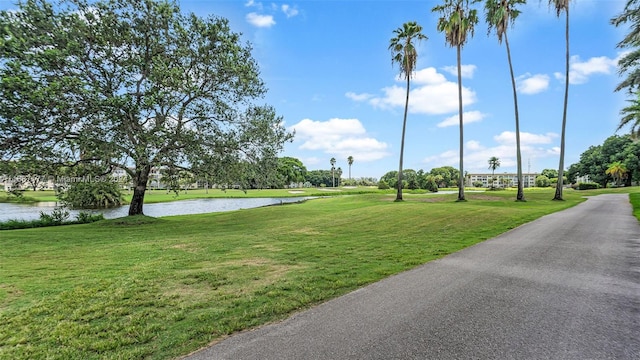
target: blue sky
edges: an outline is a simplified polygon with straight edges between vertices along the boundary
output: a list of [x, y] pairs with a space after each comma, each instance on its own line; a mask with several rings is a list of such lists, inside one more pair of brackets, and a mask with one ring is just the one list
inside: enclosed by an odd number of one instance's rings
[[[398, 169], [404, 98], [404, 82], [397, 78], [398, 68], [392, 66], [388, 44], [394, 30], [407, 21], [417, 21], [429, 39], [420, 43], [417, 71], [412, 82], [405, 148], [404, 168], [428, 170], [447, 165], [458, 167], [458, 143], [456, 49], [446, 46], [443, 34], [436, 32], [437, 15], [430, 11], [440, 1], [228, 1], [182, 0], [181, 9], [203, 15], [212, 14], [228, 18], [232, 28], [251, 42], [269, 91], [264, 100], [275, 107], [287, 127], [296, 131], [295, 141], [287, 145], [282, 155], [299, 158], [309, 170], [330, 168], [329, 159], [334, 156], [346, 175], [347, 156], [353, 156], [352, 177], [380, 177], [388, 171]], [[523, 171], [540, 172], [544, 168], [558, 168], [564, 85], [564, 14], [558, 19], [546, 1], [533, 0], [526, 5], [509, 34], [514, 70], [517, 78], [521, 128]], [[570, 42], [571, 67], [565, 165], [579, 161], [579, 155], [591, 145], [598, 145], [615, 132], [626, 95], [612, 92], [619, 80], [616, 63], [621, 51], [615, 47], [627, 29], [614, 28], [608, 21], [623, 10], [625, 0], [576, 0], [571, 5]], [[493, 35], [488, 36], [482, 13], [481, 21], [462, 54], [465, 116], [465, 171], [488, 172], [488, 157], [497, 156], [501, 161], [500, 172], [515, 172], [515, 127], [512, 92], [505, 48]]]
[[[299, 158], [309, 170], [330, 168], [329, 160], [334, 156], [347, 177], [347, 156], [353, 156], [352, 177], [380, 177], [388, 171], [398, 169], [405, 85], [398, 77], [398, 66], [392, 66], [388, 45], [394, 30], [407, 21], [418, 21], [429, 40], [419, 43], [417, 70], [412, 81], [403, 168], [428, 171], [432, 168], [449, 165], [458, 168], [458, 140], [456, 51], [445, 44], [444, 35], [436, 31], [437, 14], [430, 12], [441, 1], [383, 0], [377, 1], [303, 0], [293, 1], [223, 0], [180, 0], [181, 9], [202, 16], [213, 15], [229, 18], [231, 28], [253, 46], [253, 53], [269, 91], [262, 101], [273, 106], [284, 119], [287, 128], [296, 132], [294, 143], [287, 144], [281, 155]], [[564, 13], [558, 19], [546, 0], [533, 0], [521, 8], [522, 13], [508, 33], [517, 83], [520, 115], [523, 171], [537, 172], [558, 167], [565, 69]], [[571, 5], [570, 40], [571, 67], [565, 165], [574, 164], [589, 146], [598, 145], [614, 133], [627, 95], [613, 91], [619, 80], [616, 64], [621, 51], [615, 47], [626, 31], [609, 25], [609, 20], [622, 11], [626, 0], [574, 0]], [[488, 159], [494, 155], [501, 160], [500, 172], [515, 172], [515, 127], [512, 91], [505, 48], [492, 33], [489, 37], [481, 8], [481, 21], [462, 53], [465, 121], [465, 170], [472, 173], [489, 172]], [[0, 7], [11, 8], [13, 1], [0, 0]]]

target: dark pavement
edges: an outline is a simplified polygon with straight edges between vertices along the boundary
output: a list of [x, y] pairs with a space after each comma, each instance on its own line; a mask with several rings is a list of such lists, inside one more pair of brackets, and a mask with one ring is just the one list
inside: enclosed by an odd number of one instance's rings
[[235, 335], [213, 346], [184, 358], [189, 360], [220, 359], [300, 360], [305, 359], [616, 359], [640, 359], [640, 226], [634, 216], [626, 194], [598, 195], [573, 208], [546, 216], [495, 238], [404, 273], [389, 278], [295, 315], [285, 321]]

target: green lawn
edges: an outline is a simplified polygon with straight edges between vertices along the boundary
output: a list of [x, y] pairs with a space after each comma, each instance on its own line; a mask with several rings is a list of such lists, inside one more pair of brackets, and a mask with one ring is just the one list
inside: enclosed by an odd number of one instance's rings
[[[583, 201], [582, 196], [605, 191], [579, 192], [566, 190], [564, 202], [552, 201], [553, 189], [525, 192], [528, 202], [516, 203], [514, 190], [467, 194], [468, 202], [454, 202], [458, 194], [444, 195], [405, 194], [405, 202], [395, 203], [393, 194], [369, 194], [315, 199], [304, 203], [222, 213], [170, 217], [157, 219], [142, 217], [107, 220], [92, 224], [5, 231], [0, 234], [0, 359], [170, 359], [186, 354], [228, 334], [287, 317], [291, 312], [305, 308], [482, 241], [546, 214], [567, 208]], [[631, 193], [637, 199], [637, 187], [613, 191]]]

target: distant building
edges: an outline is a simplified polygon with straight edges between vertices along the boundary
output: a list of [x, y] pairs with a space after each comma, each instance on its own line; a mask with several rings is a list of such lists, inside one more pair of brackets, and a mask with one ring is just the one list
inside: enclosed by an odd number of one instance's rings
[[[511, 173], [496, 173], [494, 174], [488, 173], [486, 174], [468, 174], [466, 179], [467, 183], [465, 186], [472, 187], [474, 183], [481, 182], [483, 187], [518, 187], [518, 181], [517, 174]], [[534, 187], [536, 177], [540, 174], [534, 173], [522, 173], [523, 187]], [[494, 178], [494, 182], [490, 181]]]

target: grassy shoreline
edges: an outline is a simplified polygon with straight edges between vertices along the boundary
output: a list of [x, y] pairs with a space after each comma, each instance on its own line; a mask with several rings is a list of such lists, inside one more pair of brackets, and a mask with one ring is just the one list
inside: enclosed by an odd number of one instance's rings
[[115, 358], [140, 359], [171, 359], [188, 353], [228, 334], [284, 318], [292, 313], [485, 240], [549, 213], [568, 208], [585, 200], [583, 196], [608, 192], [631, 192], [632, 204], [640, 202], [637, 189], [579, 192], [566, 190], [565, 201], [551, 201], [553, 190], [525, 192], [528, 202], [514, 202], [515, 192], [505, 191], [467, 194], [468, 202], [457, 203], [455, 194], [420, 195], [407, 193], [406, 202], [394, 203], [392, 194], [365, 194], [357, 196], [320, 198], [303, 203], [221, 213], [156, 218], [140, 217], [108, 220], [86, 225], [3, 231], [0, 237], [0, 358], [25, 359], [92, 359]]

